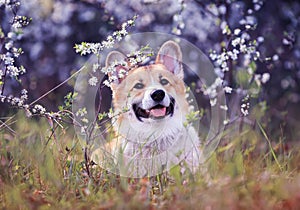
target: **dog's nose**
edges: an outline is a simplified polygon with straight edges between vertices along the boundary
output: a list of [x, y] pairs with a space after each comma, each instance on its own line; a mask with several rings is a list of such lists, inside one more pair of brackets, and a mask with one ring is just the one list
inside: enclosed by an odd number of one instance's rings
[[165, 92], [164, 91], [159, 89], [160, 90], [156, 90], [151, 93], [151, 98], [156, 102], [160, 102], [164, 99], [165, 95]]

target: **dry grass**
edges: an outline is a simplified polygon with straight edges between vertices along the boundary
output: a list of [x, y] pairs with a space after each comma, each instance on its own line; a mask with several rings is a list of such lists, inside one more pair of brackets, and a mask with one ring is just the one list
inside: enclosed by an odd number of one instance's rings
[[258, 134], [262, 132], [249, 129], [235, 135], [225, 136], [223, 142], [207, 163], [210, 179], [204, 178], [198, 174], [193, 176], [188, 174], [181, 176], [176, 166], [168, 175], [164, 175], [151, 179], [151, 186], [148, 180], [132, 180], [121, 178], [107, 172], [96, 166], [89, 166], [89, 172], [87, 169], [80, 143], [70, 128], [63, 130], [57, 129], [53, 136], [45, 119], [33, 119], [29, 120], [19, 114], [13, 118], [17, 121], [10, 125], [15, 134], [4, 128], [0, 129], [0, 208], [6, 209], [157, 209], [299, 209], [300, 203], [300, 183], [299, 168], [300, 156], [299, 147], [292, 144], [288, 145], [282, 142], [268, 145], [265, 135]]

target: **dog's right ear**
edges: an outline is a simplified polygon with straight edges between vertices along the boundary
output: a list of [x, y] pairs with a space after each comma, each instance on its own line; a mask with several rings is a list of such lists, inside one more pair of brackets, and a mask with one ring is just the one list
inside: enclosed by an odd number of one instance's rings
[[113, 84], [117, 85], [118, 84], [123, 80], [127, 73], [129, 69], [128, 70], [128, 65], [123, 65], [126, 64], [126, 56], [120, 52], [116, 51], [113, 51], [109, 53], [106, 59], [106, 68], [111, 70], [108, 71], [108, 75]]
[[160, 63], [165, 65], [166, 66], [168, 70], [181, 79], [184, 77], [182, 63], [182, 53], [179, 45], [175, 42], [170, 40], [164, 43], [159, 50], [156, 60], [156, 63]]

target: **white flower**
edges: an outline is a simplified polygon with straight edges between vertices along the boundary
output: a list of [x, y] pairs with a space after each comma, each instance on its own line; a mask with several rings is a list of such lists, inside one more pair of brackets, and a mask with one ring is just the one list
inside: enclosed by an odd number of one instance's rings
[[241, 42], [241, 38], [240, 37], [236, 37], [238, 38], [233, 39], [231, 43], [233, 47], [235, 47]]
[[247, 116], [249, 114], [249, 110], [250, 104], [249, 102], [245, 103], [242, 104], [240, 109], [242, 114], [245, 116]]
[[217, 87], [222, 85], [224, 81], [220, 78], [218, 77], [217, 77], [214, 83]]
[[113, 118], [114, 114], [111, 108], [108, 113], [108, 116], [110, 119]]
[[216, 51], [214, 51], [208, 55], [210, 56], [210, 57], [213, 61], [217, 59], [217, 56]]
[[87, 124], [88, 122], [89, 124], [89, 120], [86, 118], [82, 118], [81, 120], [82, 122]]
[[260, 74], [256, 74], [255, 76], [254, 74], [254, 80], [259, 87], [261, 84], [261, 75]]
[[227, 111], [228, 109], [227, 105], [220, 105], [220, 109]]
[[112, 81], [117, 81], [118, 80], [117, 76], [113, 75], [110, 77], [111, 82]]
[[126, 28], [128, 24], [125, 22], [126, 23], [122, 23], [122, 28], [125, 29]]
[[78, 117], [78, 116], [82, 117], [86, 115], [87, 113], [87, 112], [86, 108], [82, 108], [78, 110], [75, 115]]
[[257, 41], [261, 43], [264, 42], [264, 37], [263, 36], [259, 36], [257, 39]]
[[217, 101], [217, 98], [213, 98], [215, 99], [210, 99], [210, 104], [212, 107], [216, 105]]
[[42, 105], [36, 104], [33, 109], [32, 108], [33, 113], [39, 112], [39, 114], [43, 114], [47, 111], [46, 110]]
[[238, 28], [234, 30], [234, 35], [239, 35], [239, 34], [241, 31], [242, 30]]
[[232, 51], [228, 51], [228, 54], [232, 60], [237, 60], [238, 56], [237, 56], [239, 51], [235, 49]]
[[12, 57], [6, 56], [5, 55], [4, 60], [5, 65], [12, 65], [14, 63], [14, 59]]
[[134, 20], [128, 20], [127, 22], [129, 25], [133, 25], [134, 24]]
[[110, 67], [103, 67], [101, 70], [101, 72], [105, 73], [103, 74], [109, 74], [107, 73], [111, 72], [112, 68]]
[[104, 46], [103, 47], [108, 49], [110, 48], [113, 48], [114, 44], [114, 40], [108, 40], [106, 41], [102, 41], [102, 43], [100, 43]]
[[219, 13], [222, 15], [226, 14], [227, 10], [225, 5], [220, 5], [218, 9]]
[[12, 48], [13, 47], [13, 43], [10, 41], [11, 42], [7, 42], [5, 45], [5, 48], [8, 50]]
[[285, 38], [282, 40], [282, 43], [285, 45], [289, 45], [290, 43], [290, 41]]
[[254, 6], [254, 10], [256, 11], [260, 10], [261, 6], [262, 5], [256, 4]]
[[93, 72], [95, 72], [100, 68], [100, 64], [99, 63], [95, 63], [94, 65], [93, 63]]
[[27, 95], [28, 91], [26, 89], [22, 89], [21, 92], [22, 95]]
[[270, 74], [268, 73], [264, 73], [261, 78], [261, 82], [264, 84], [269, 81], [270, 77]]
[[223, 122], [223, 125], [226, 125], [230, 122], [229, 119], [225, 119]]
[[0, 0], [0, 6], [4, 5], [6, 2], [6, 0]]
[[92, 77], [88, 80], [89, 85], [94, 86], [96, 86], [98, 82], [98, 79], [94, 76]]
[[81, 133], [84, 134], [85, 134], [87, 127], [88, 126], [82, 126], [81, 129]]
[[12, 27], [17, 28], [22, 28], [22, 24], [20, 22], [16, 22], [14, 23], [13, 23]]
[[244, 44], [241, 44], [240, 47], [240, 51], [242, 52], [246, 52], [247, 48], [248, 47]]
[[254, 54], [254, 60], [257, 60], [260, 56], [260, 52], [258, 51], [257, 50]]
[[279, 59], [279, 57], [276, 53], [274, 56], [273, 54], [272, 60], [274, 61], [278, 61]]
[[247, 29], [251, 29], [251, 25], [245, 25], [246, 30]]
[[250, 113], [249, 112], [247, 109], [241, 108], [241, 111], [244, 116], [246, 116]]
[[107, 80], [106, 79], [103, 83], [105, 86], [110, 87], [111, 87], [111, 83]]
[[123, 69], [121, 69], [118, 73], [118, 78], [123, 78], [127, 75], [127, 71]]
[[225, 94], [226, 93], [230, 93], [228, 94], [232, 93], [232, 88], [228, 86], [224, 87]]
[[220, 27], [222, 30], [226, 29], [227, 25], [227, 22], [226, 21], [222, 21], [220, 25]]
[[8, 73], [13, 77], [17, 77], [19, 75], [19, 71], [17, 67], [11, 65], [7, 67]]

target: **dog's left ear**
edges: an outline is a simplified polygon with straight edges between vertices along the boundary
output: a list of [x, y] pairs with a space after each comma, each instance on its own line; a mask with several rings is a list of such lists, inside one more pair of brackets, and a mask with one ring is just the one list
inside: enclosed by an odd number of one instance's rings
[[166, 41], [161, 47], [156, 58], [156, 63], [160, 63], [165, 65], [170, 72], [171, 72], [181, 79], [183, 79], [184, 75], [182, 65], [182, 53], [180, 48], [178, 44], [173, 41]]

